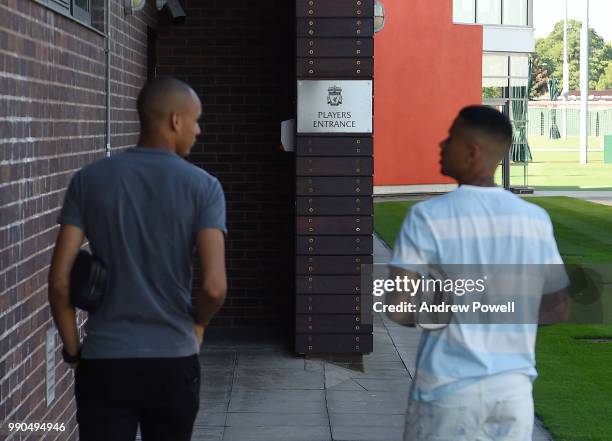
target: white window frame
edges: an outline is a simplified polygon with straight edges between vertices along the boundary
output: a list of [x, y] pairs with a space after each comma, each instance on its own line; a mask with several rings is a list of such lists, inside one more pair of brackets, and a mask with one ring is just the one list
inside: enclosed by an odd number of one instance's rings
[[503, 26], [526, 27], [532, 27], [533, 19], [533, 0], [520, 0], [526, 2], [526, 25], [509, 25], [504, 23], [504, 2], [515, 2], [519, 0], [498, 0], [500, 5], [500, 15], [499, 19], [501, 24], [493, 24], [481, 23], [477, 21], [478, 15], [478, 0], [472, 0], [474, 7], [474, 14], [473, 21], [467, 22], [460, 22], [454, 21], [455, 17], [453, 12], [453, 23], [458, 24], [472, 24], [488, 26], [488, 25], [495, 26]]

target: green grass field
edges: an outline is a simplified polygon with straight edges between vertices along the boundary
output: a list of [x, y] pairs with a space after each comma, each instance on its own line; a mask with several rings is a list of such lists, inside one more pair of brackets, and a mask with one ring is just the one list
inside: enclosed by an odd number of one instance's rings
[[[590, 152], [589, 157], [589, 163], [585, 165], [579, 165], [579, 152], [558, 152], [536, 151], [533, 155], [533, 160], [527, 164], [526, 171], [522, 163], [511, 163], [511, 186], [524, 186], [525, 171], [527, 175], [527, 185], [531, 186], [538, 190], [570, 190], [574, 191], [595, 190], [612, 190], [612, 164], [603, 164], [603, 152]], [[496, 182], [501, 183], [501, 167], [496, 174]]]
[[[575, 191], [612, 190], [612, 164], [604, 164], [604, 151], [589, 151], [587, 165], [579, 165], [580, 155], [578, 151], [570, 151], [579, 147], [579, 137], [570, 137], [566, 140], [552, 140], [545, 137], [531, 136], [528, 143], [532, 149], [533, 160], [525, 168], [523, 164], [517, 163], [511, 164], [511, 186], [518, 186], [528, 185], [538, 190], [568, 190]], [[603, 137], [589, 137], [589, 149], [601, 149], [603, 145]], [[501, 167], [496, 176], [496, 181], [501, 184]], [[567, 151], [549, 151], [554, 149], [563, 149]]]
[[[528, 141], [531, 148], [539, 149], [550, 148], [578, 148], [580, 144], [580, 140], [578, 136], [573, 137], [569, 137], [566, 139], [549, 139], [548, 137], [534, 136], [529, 136]], [[603, 142], [602, 144], [603, 137], [589, 137], [589, 148], [599, 148], [603, 147]]]
[[[567, 324], [543, 327], [539, 329], [536, 353], [539, 376], [534, 385], [536, 412], [557, 441], [608, 441], [612, 439], [612, 377], [610, 371], [612, 364], [612, 343], [596, 343], [585, 339], [612, 339], [612, 326]], [[555, 233], [560, 252], [566, 262], [580, 263], [605, 262], [612, 263], [612, 207], [600, 205], [564, 197], [529, 198], [530, 201], [545, 208], [551, 216], [555, 229]], [[374, 220], [376, 232], [386, 243], [392, 245], [408, 209], [414, 202], [384, 202], [375, 204]]]

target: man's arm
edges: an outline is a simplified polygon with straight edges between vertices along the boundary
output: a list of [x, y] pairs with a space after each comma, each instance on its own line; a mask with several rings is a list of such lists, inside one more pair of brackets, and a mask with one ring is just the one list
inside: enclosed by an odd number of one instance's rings
[[80, 349], [80, 344], [76, 321], [76, 312], [70, 301], [70, 272], [84, 239], [84, 232], [79, 228], [72, 225], [62, 225], [58, 234], [50, 268], [48, 288], [48, 295], [53, 317], [65, 350], [71, 356], [77, 355]]
[[213, 317], [220, 309], [225, 301], [227, 289], [227, 283], [225, 261], [225, 250], [224, 235], [221, 230], [214, 228], [207, 228], [200, 230], [197, 236], [197, 248], [200, 261], [202, 277], [202, 284], [196, 298], [196, 323], [195, 332], [201, 344], [205, 328]]
[[567, 288], [563, 289], [553, 293], [543, 295], [540, 306], [539, 315], [539, 324], [552, 324], [569, 321], [570, 315], [569, 293]]

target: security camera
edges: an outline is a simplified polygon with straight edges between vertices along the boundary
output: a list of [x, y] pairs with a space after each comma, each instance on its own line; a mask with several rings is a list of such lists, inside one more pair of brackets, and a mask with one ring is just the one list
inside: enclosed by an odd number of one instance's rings
[[173, 25], [184, 25], [186, 18], [186, 14], [184, 10], [178, 0], [156, 0], [156, 6], [159, 11], [164, 10], [167, 14], [169, 18]]

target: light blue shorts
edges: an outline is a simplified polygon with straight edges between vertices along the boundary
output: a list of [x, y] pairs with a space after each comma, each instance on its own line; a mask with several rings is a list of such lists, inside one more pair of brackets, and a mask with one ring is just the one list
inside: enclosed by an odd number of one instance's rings
[[528, 376], [516, 375], [499, 375], [490, 377], [440, 400], [430, 402], [413, 400], [409, 403], [405, 426], [404, 441], [532, 441], [534, 414], [532, 394], [532, 382]]

